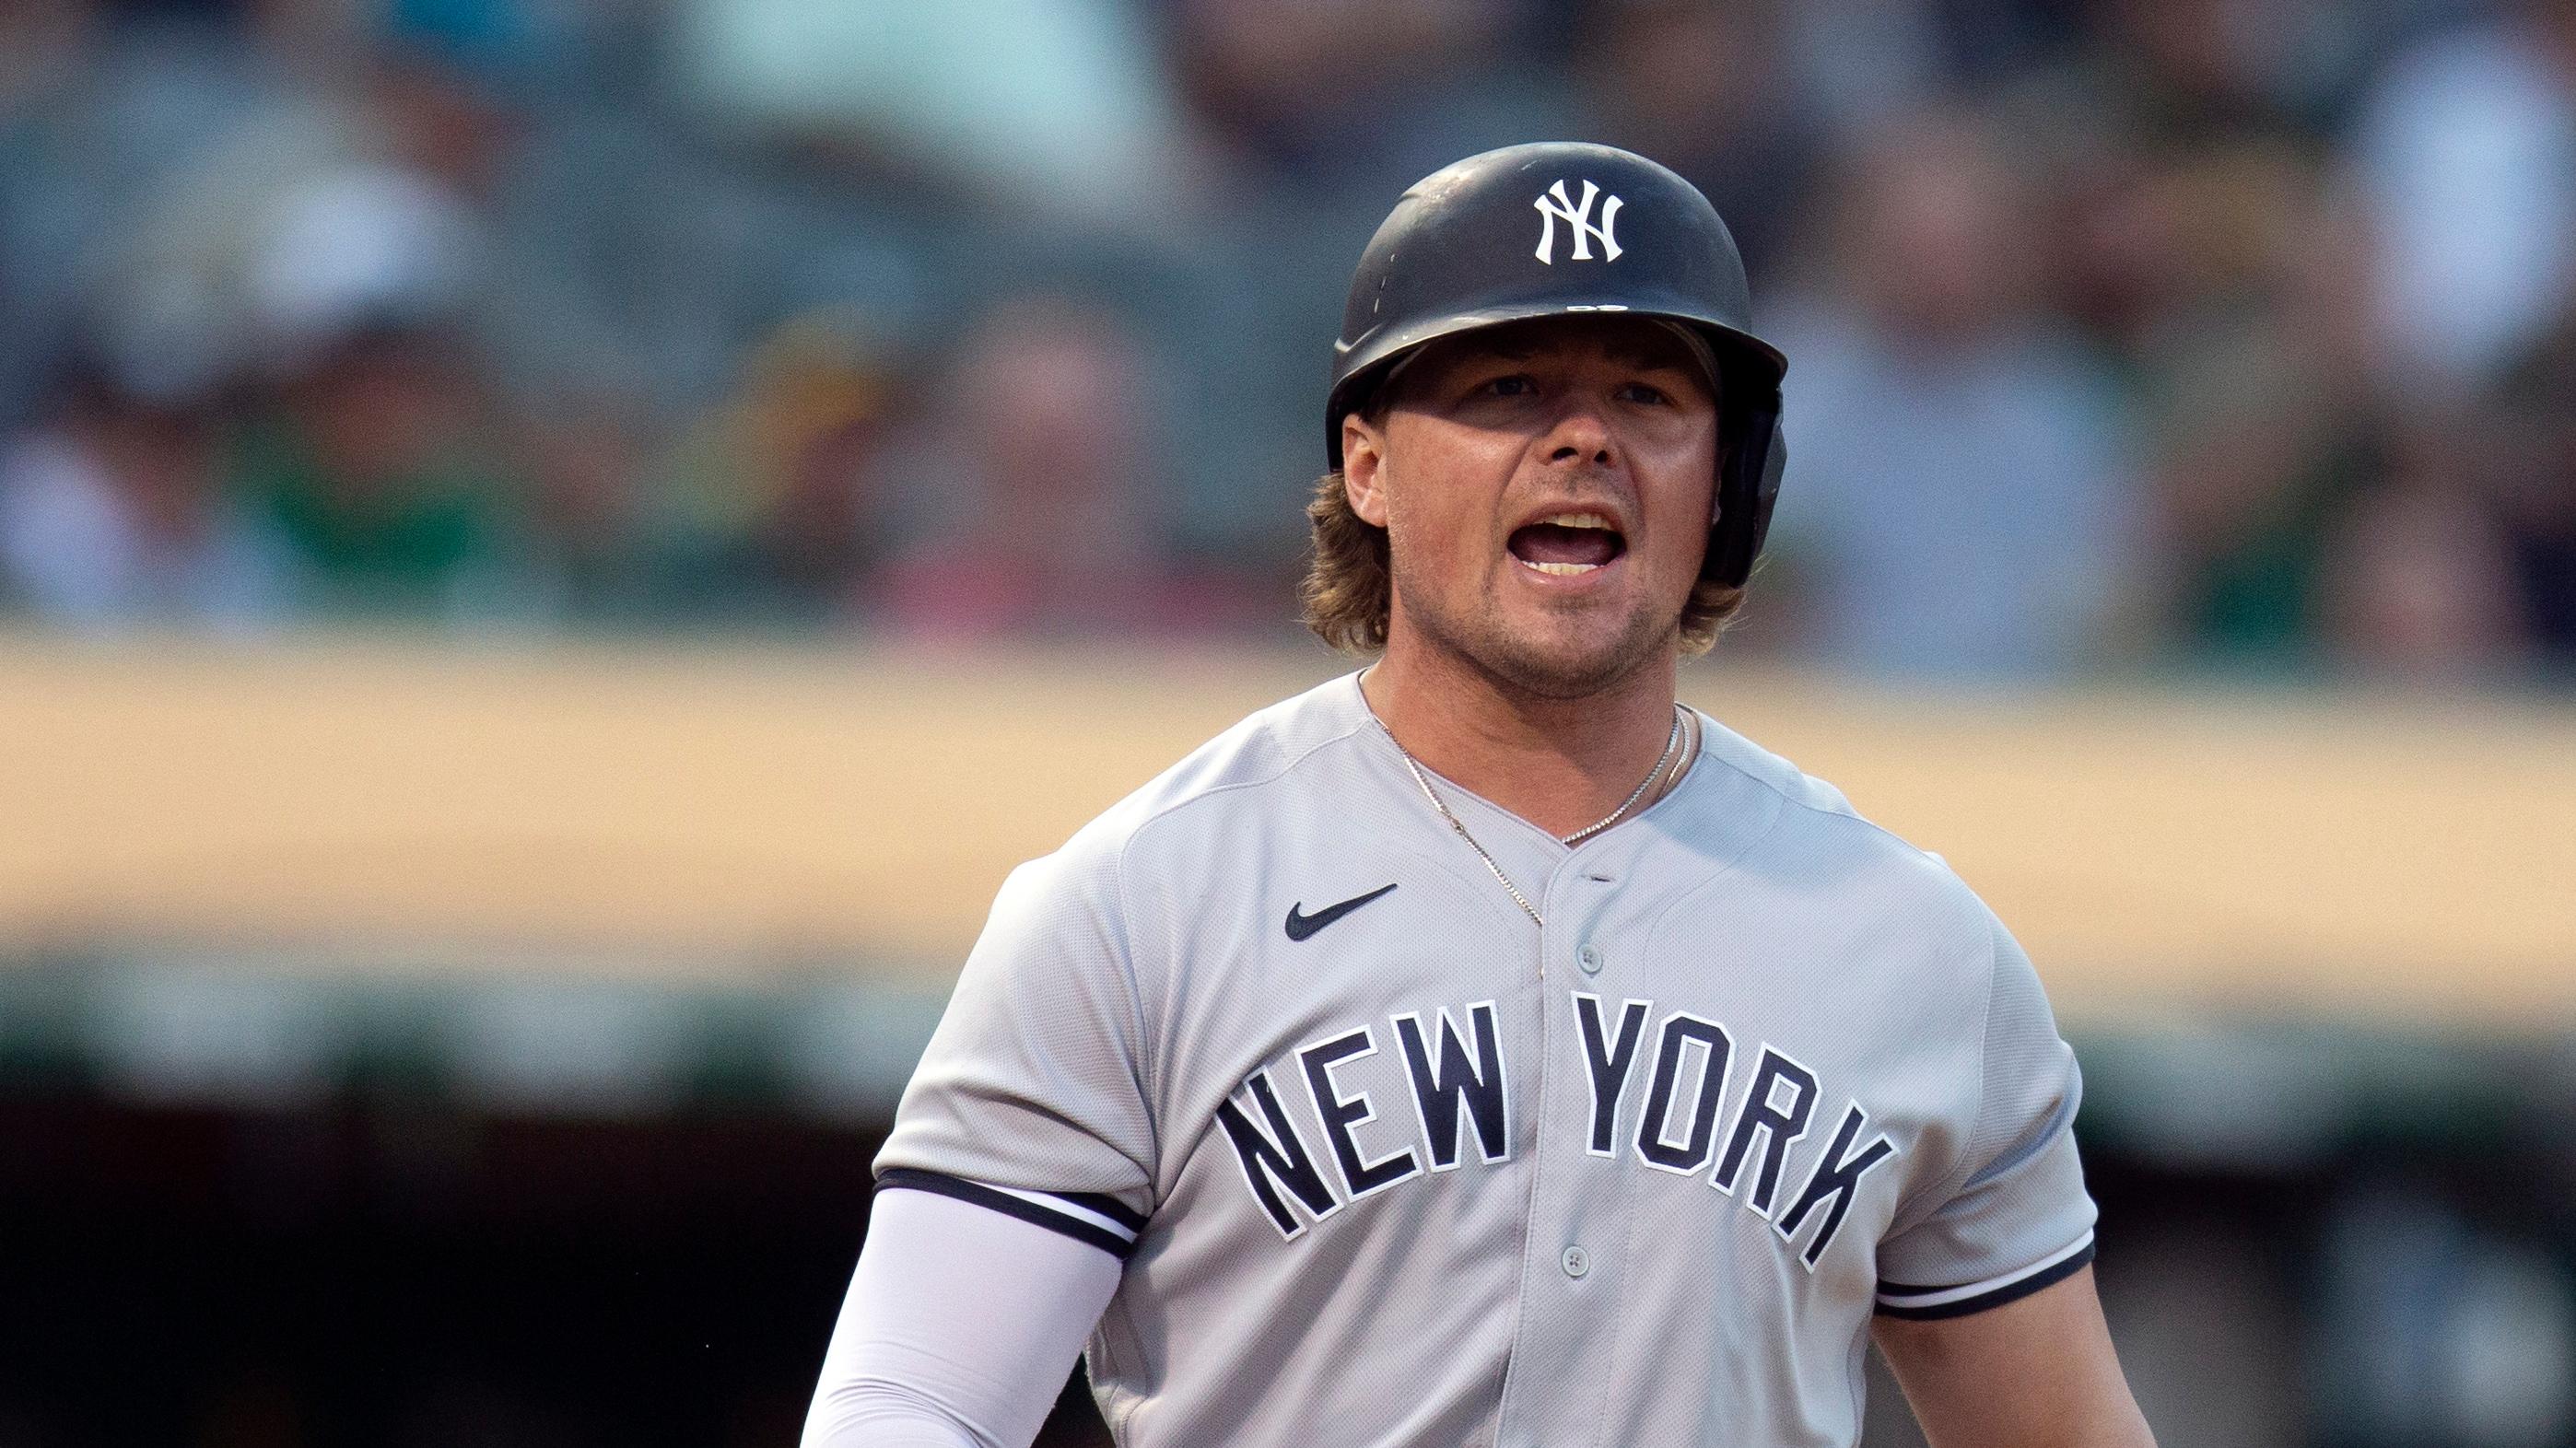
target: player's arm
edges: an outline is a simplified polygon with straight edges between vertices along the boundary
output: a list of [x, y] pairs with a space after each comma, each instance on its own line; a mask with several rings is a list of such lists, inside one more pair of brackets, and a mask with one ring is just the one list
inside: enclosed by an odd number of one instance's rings
[[1874, 1339], [1900, 1382], [1932, 1448], [2153, 1448], [2153, 1439], [2117, 1361], [2095, 1291], [2092, 1270], [2088, 1267], [2039, 1291], [1984, 1311], [1932, 1321], [1881, 1316], [1874, 1324]]
[[880, 1193], [849, 1292], [832, 1338], [801, 1442], [810, 1448], [1027, 1448], [1056, 1400], [1082, 1344], [1118, 1286], [1122, 1263], [1104, 1250], [1045, 1227], [949, 1196], [897, 1188]]
[[1077, 1352], [1121, 1282], [1124, 1261], [1149, 1223], [1157, 1145], [1152, 1108], [1141, 1079], [1147, 1051], [1110, 852], [1070, 849], [1012, 872], [896, 1112], [894, 1128], [875, 1163], [878, 1191], [862, 1254], [808, 1419], [806, 1448], [1026, 1448], [1061, 1391]]
[[1979, 1107], [1964, 1149], [1946, 1177], [1900, 1208], [1899, 1225], [1879, 1244], [1875, 1336], [1935, 1448], [2135, 1448], [2153, 1443], [2117, 1363], [2093, 1285], [2096, 1210], [2084, 1186], [2073, 1125], [2083, 1099], [2081, 1075], [2025, 954], [1989, 916], [1993, 956], [1984, 1029]]

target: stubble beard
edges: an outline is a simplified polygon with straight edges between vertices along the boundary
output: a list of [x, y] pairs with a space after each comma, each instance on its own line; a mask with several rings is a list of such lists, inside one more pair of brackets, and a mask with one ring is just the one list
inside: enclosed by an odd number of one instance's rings
[[1409, 570], [1390, 560], [1397, 598], [1406, 623], [1432, 651], [1480, 675], [1504, 695], [1547, 701], [1574, 701], [1607, 694], [1645, 668], [1679, 653], [1679, 614], [1659, 619], [1652, 608], [1636, 609], [1610, 641], [1591, 648], [1551, 648], [1511, 628], [1489, 596], [1479, 597], [1470, 609], [1455, 615], [1427, 602], [1428, 592], [1404, 587]]

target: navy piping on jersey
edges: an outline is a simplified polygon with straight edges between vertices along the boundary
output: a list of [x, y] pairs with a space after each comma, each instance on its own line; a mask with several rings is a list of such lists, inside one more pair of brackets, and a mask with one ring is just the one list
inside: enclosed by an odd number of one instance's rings
[[2094, 1237], [2089, 1231], [2075, 1243], [2016, 1276], [1957, 1287], [1921, 1286], [1884, 1281], [1877, 1284], [1876, 1314], [1906, 1320], [1936, 1320], [1963, 1316], [1995, 1308], [2029, 1295], [2073, 1275], [2093, 1260], [2095, 1253]]
[[1049, 1192], [1001, 1187], [935, 1172], [909, 1168], [890, 1168], [877, 1178], [877, 1190], [913, 1189], [949, 1196], [1040, 1226], [1095, 1247], [1123, 1259], [1131, 1253], [1147, 1218], [1105, 1194]]

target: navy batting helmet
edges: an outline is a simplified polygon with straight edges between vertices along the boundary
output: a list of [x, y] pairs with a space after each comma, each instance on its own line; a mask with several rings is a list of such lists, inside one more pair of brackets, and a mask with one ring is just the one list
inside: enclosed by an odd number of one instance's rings
[[1779, 426], [1784, 355], [1751, 331], [1748, 285], [1738, 248], [1712, 205], [1690, 182], [1651, 160], [1616, 148], [1586, 143], [1538, 143], [1491, 151], [1457, 162], [1410, 187], [1367, 245], [1353, 279], [1334, 359], [1326, 422], [1329, 465], [1341, 467], [1341, 419], [1367, 406], [1371, 393], [1405, 354], [1429, 342], [1476, 328], [1546, 316], [1611, 313], [1663, 319], [1690, 328], [1706, 339], [1719, 364], [1721, 438], [1711, 535], [1701, 575], [1729, 586], [1742, 586], [1762, 545], [1786, 459]]

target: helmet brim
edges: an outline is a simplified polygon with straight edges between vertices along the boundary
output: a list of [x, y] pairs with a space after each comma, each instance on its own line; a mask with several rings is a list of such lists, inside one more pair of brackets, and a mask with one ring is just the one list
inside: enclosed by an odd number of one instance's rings
[[1423, 320], [1372, 336], [1352, 351], [1362, 355], [1336, 358], [1347, 371], [1328, 398], [1327, 455], [1331, 469], [1343, 465], [1342, 426], [1349, 413], [1362, 410], [1396, 364], [1434, 342], [1495, 326], [1548, 318], [1636, 317], [1688, 326], [1705, 338], [1725, 369], [1749, 368], [1769, 390], [1777, 391], [1787, 368], [1785, 354], [1755, 335], [1688, 308], [1659, 308], [1606, 297], [1597, 302], [1554, 300], [1491, 306]]

